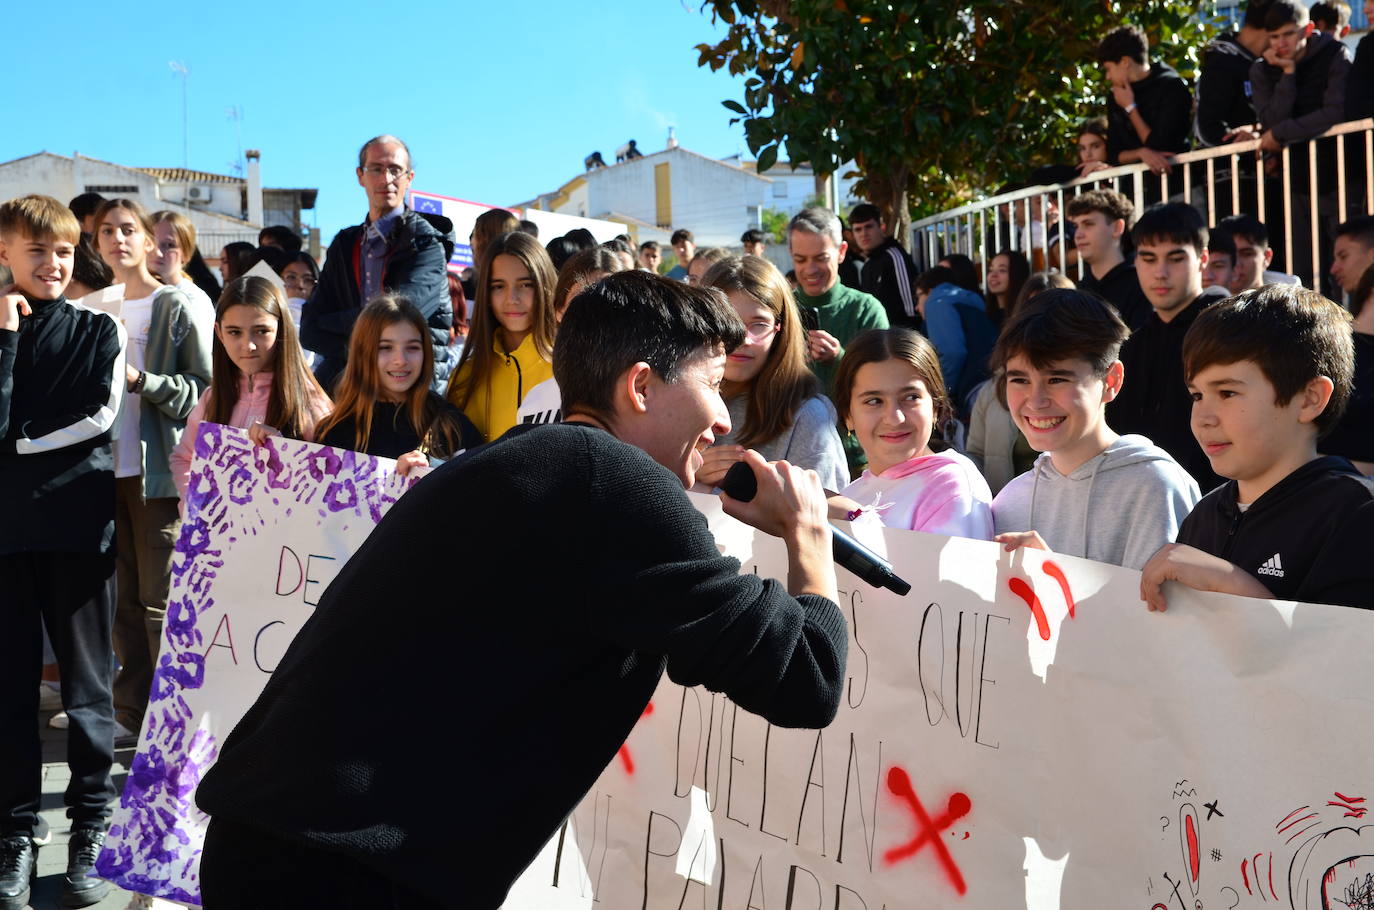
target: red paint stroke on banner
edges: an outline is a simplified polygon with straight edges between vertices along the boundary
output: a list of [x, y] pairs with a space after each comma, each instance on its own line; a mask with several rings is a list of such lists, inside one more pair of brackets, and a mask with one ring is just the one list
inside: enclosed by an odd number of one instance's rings
[[1186, 832], [1188, 844], [1190, 875], [1195, 888], [1198, 882], [1200, 861], [1198, 837], [1193, 816], [1189, 814], [1186, 818]]
[[1252, 895], [1247, 868], [1249, 861], [1248, 859], [1243, 859], [1241, 866], [1243, 881], [1247, 890], [1247, 894]]
[[1279, 829], [1277, 833], [1282, 833], [1289, 828], [1301, 823], [1302, 822], [1317, 817], [1317, 813], [1309, 813], [1309, 814], [1293, 821]]
[[1048, 641], [1052, 637], [1047, 617], [1041, 602], [1027, 582], [1019, 577], [1012, 577], [1008, 582], [1010, 590], [1027, 604], [1036, 623], [1038, 632], [1042, 640]]
[[1055, 562], [1045, 561], [1042, 565], [1042, 571], [1057, 581], [1061, 589], [1066, 604], [1069, 617], [1075, 617], [1076, 603], [1066, 576], [1062, 569]]
[[[618, 751], [618, 756], [627, 774], [633, 775], [635, 771], [635, 765], [628, 746], [623, 744]], [[652, 714], [654, 709], [652, 702], [649, 702], [641, 714], [641, 718]]]
[[907, 804], [916, 820], [919, 833], [911, 841], [888, 850], [884, 854], [885, 863], [892, 864], [912, 856], [929, 844], [935, 852], [951, 884], [959, 895], [966, 894], [967, 886], [960, 870], [949, 851], [939, 836], [940, 832], [947, 829], [971, 811], [972, 805], [968, 796], [961, 792], [954, 793], [949, 799], [946, 813], [932, 820], [917, 796], [908, 773], [900, 767], [894, 766], [889, 770], [887, 783], [889, 790]]

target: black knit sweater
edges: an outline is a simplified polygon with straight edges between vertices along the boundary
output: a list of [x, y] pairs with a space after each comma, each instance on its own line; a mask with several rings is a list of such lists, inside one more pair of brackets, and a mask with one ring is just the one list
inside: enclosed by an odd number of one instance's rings
[[492, 909], [612, 758], [649, 701], [664, 669], [681, 685], [706, 685], [781, 726], [819, 727], [831, 721], [841, 696], [847, 646], [846, 624], [836, 604], [817, 596], [790, 597], [777, 581], [740, 573], [737, 561], [719, 555], [703, 516], [689, 504], [678, 479], [639, 450], [589, 426], [524, 426], [435, 470], [397, 503], [329, 587], [262, 694], [224, 744], [218, 763], [201, 783], [196, 801], [206, 812], [323, 850], [345, 853], [447, 906]]

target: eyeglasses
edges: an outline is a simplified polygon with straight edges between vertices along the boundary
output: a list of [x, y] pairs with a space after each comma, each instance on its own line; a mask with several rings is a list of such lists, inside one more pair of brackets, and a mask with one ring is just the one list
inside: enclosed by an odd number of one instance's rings
[[378, 165], [370, 165], [361, 169], [368, 176], [374, 178], [385, 176], [388, 180], [392, 181], [397, 180], [411, 172], [409, 170], [395, 165], [385, 167]]
[[317, 283], [317, 279], [309, 276], [297, 276], [293, 275], [283, 277], [283, 284], [288, 287], [296, 287], [304, 289], [313, 289]]

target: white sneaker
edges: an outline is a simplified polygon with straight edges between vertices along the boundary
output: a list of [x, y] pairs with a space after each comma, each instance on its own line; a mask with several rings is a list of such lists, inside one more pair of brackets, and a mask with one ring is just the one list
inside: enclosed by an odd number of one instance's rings
[[60, 711], [52, 716], [48, 722], [48, 726], [53, 729], [64, 730], [68, 729], [69, 723], [68, 714], [64, 711]]

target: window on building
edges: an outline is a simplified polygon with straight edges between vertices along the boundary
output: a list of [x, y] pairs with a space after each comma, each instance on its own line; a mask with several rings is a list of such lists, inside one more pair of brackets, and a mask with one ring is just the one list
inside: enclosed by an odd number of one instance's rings
[[130, 194], [137, 194], [140, 187], [132, 185], [85, 185], [85, 192], [89, 192], [119, 194], [125, 195]]
[[788, 183], [783, 180], [775, 180], [773, 183], [773, 198], [784, 199], [788, 197]]

